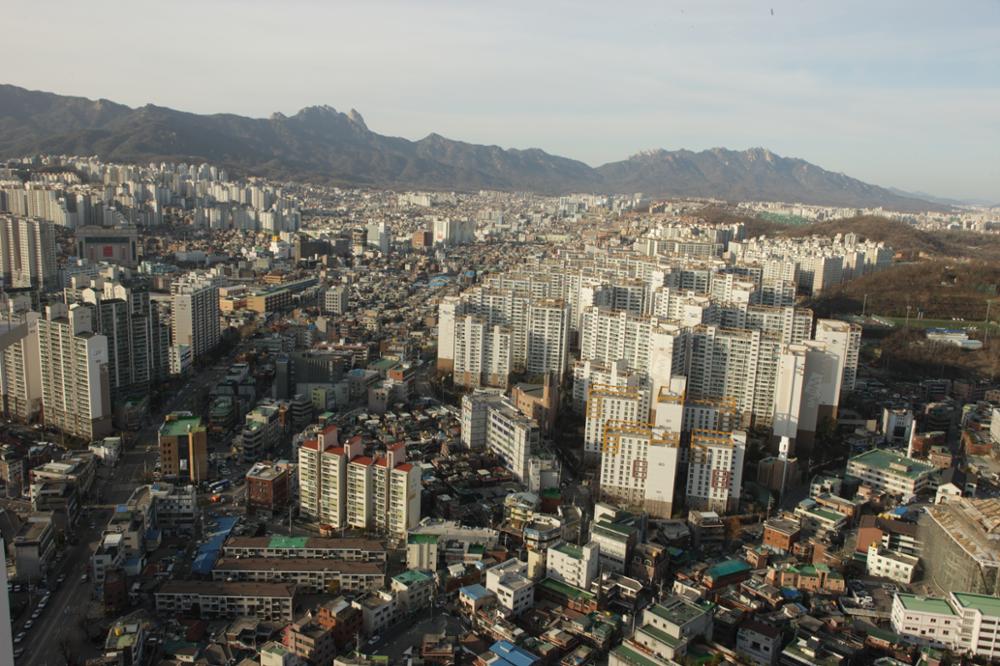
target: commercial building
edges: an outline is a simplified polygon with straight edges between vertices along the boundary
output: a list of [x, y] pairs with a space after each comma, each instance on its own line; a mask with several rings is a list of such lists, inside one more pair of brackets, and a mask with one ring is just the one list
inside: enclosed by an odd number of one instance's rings
[[246, 474], [246, 496], [248, 509], [274, 513], [284, 510], [287, 506], [290, 500], [292, 481], [294, 470], [290, 464], [286, 463], [259, 462], [254, 464]]
[[183, 615], [196, 607], [202, 617], [231, 618], [247, 616], [276, 621], [291, 621], [293, 617], [294, 603], [296, 592], [294, 585], [279, 583], [260, 583], [168, 580], [155, 594], [155, 607], [158, 613], [168, 616]]
[[107, 262], [133, 268], [138, 265], [138, 231], [136, 226], [127, 224], [115, 227], [90, 225], [78, 226], [74, 229], [74, 236], [76, 240], [76, 256], [97, 264], [103, 262]]
[[288, 625], [283, 631], [282, 642], [285, 648], [291, 653], [314, 664], [329, 664], [336, 654], [337, 649], [332, 628], [323, 626], [314, 618], [313, 613], [309, 612]]
[[158, 432], [158, 442], [161, 473], [165, 478], [180, 478], [199, 483], [208, 479], [209, 471], [206, 428], [202, 425], [200, 417], [196, 417], [187, 412], [176, 412], [167, 415]]
[[323, 311], [328, 314], [342, 315], [348, 313], [348, 297], [349, 295], [347, 286], [338, 285], [330, 288], [324, 292], [323, 299]]
[[47, 575], [51, 563], [55, 555], [56, 544], [51, 515], [39, 513], [30, 515], [25, 523], [23, 523], [13, 539], [13, 547], [14, 561], [17, 580], [25, 582], [35, 581]]

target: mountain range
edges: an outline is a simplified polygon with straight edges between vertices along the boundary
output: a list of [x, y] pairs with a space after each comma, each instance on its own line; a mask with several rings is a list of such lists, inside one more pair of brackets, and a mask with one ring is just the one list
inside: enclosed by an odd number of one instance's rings
[[237, 173], [360, 186], [470, 191], [481, 189], [522, 190], [550, 194], [576, 192], [641, 193], [656, 197], [710, 197], [726, 200], [769, 200], [852, 207], [882, 207], [906, 211], [946, 209], [946, 205], [898, 193], [823, 169], [801, 159], [782, 157], [760, 147], [741, 151], [718, 148], [699, 152], [656, 149], [596, 167], [534, 148], [521, 150], [467, 143], [432, 134], [416, 141], [371, 132], [358, 111], [340, 112], [329, 106], [310, 106], [291, 116], [276, 113], [267, 118], [252, 118], [231, 114], [200, 115], [152, 105], [133, 108], [103, 99], [93, 100], [0, 85], [0, 157], [11, 158], [39, 154], [97, 155], [103, 159], [123, 162], [172, 160], [201, 161], [222, 165]]

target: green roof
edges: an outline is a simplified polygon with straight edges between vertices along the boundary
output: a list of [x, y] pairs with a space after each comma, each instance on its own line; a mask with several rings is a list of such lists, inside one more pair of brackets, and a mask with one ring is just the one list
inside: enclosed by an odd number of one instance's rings
[[581, 589], [577, 588], [556, 580], [549, 578], [545, 578], [539, 584], [539, 586], [574, 600], [595, 600], [594, 595]]
[[424, 572], [417, 570], [407, 570], [393, 577], [393, 580], [407, 586], [418, 583], [432, 580], [432, 576]]
[[578, 560], [583, 560], [583, 552], [581, 547], [567, 543], [561, 543], [553, 549]]
[[1000, 617], [1000, 598], [991, 596], [964, 592], [954, 592], [954, 596], [959, 603], [964, 607], [977, 610], [984, 615], [995, 617]]
[[933, 465], [911, 459], [889, 450], [881, 449], [873, 449], [850, 458], [849, 463], [856, 463], [915, 479], [927, 474], [935, 469]]
[[671, 647], [676, 647], [681, 643], [681, 639], [673, 636], [658, 628], [651, 625], [644, 625], [637, 630], [641, 632], [645, 633], [657, 640]]
[[714, 579], [731, 575], [748, 572], [752, 569], [749, 564], [742, 560], [733, 559], [718, 563], [708, 568], [706, 574]]
[[176, 437], [188, 434], [189, 431], [197, 431], [203, 429], [200, 417], [181, 417], [168, 421], [164, 421], [160, 429], [160, 435], [165, 436]]
[[929, 597], [925, 597], [904, 593], [898, 593], [897, 595], [905, 609], [923, 613], [933, 613], [943, 615], [955, 616], [956, 615], [950, 606], [944, 599]]
[[421, 534], [409, 534], [408, 537], [407, 542], [411, 544], [436, 544], [440, 536], [432, 534]]
[[652, 605], [647, 610], [657, 616], [677, 626], [683, 626], [711, 610], [711, 604], [704, 605], [679, 597], [675, 597], [664, 602]]
[[272, 536], [269, 542], [269, 548], [278, 549], [301, 549], [306, 547], [309, 538], [307, 537]]
[[622, 661], [637, 666], [662, 666], [664, 662], [648, 657], [625, 645], [618, 645], [611, 652]]

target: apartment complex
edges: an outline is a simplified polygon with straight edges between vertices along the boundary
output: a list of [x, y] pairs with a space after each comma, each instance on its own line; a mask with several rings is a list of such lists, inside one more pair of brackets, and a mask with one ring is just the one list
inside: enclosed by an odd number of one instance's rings
[[405, 540], [407, 531], [418, 524], [420, 516], [420, 468], [406, 461], [404, 444], [388, 446], [384, 454], [374, 459], [365, 455], [360, 440], [352, 440], [339, 447], [336, 428], [329, 427], [313, 439], [308, 440], [299, 448], [299, 472], [300, 512], [323, 525], [336, 529], [352, 527], [386, 535], [397, 540]]

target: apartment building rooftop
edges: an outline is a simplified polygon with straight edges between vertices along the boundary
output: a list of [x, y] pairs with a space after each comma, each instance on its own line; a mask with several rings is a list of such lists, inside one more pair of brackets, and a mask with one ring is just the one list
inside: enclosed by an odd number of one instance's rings
[[946, 600], [939, 598], [927, 597], [906, 593], [897, 593], [897, 597], [906, 610], [923, 613], [931, 613], [954, 616], [956, 614]]
[[382, 569], [377, 562], [339, 560], [326, 558], [284, 558], [250, 557], [237, 558], [233, 557], [219, 560], [213, 570], [223, 571], [328, 571], [348, 574], [367, 575], [382, 575]]
[[905, 476], [912, 479], [916, 479], [935, 470], [933, 465], [912, 459], [894, 452], [884, 449], [872, 449], [851, 458], [848, 463], [855, 463], [875, 468], [887, 473]]
[[281, 583], [237, 582], [226, 582], [199, 580], [167, 580], [157, 593], [166, 594], [194, 594], [210, 596], [267, 597], [281, 598], [294, 596], [296, 585]]

